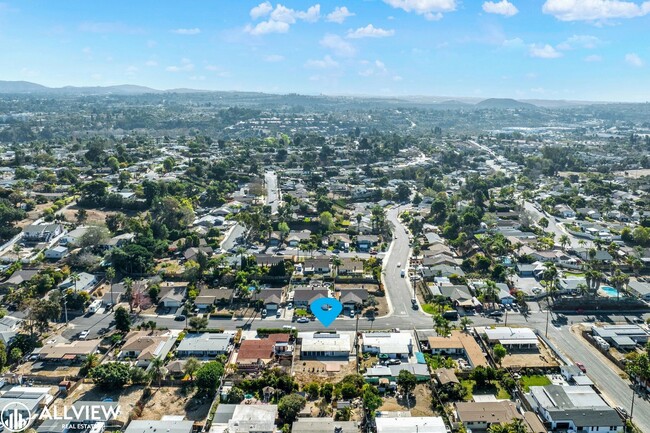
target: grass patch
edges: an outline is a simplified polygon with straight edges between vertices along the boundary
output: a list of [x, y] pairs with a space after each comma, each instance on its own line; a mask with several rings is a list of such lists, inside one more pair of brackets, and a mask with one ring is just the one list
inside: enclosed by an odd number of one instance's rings
[[461, 385], [467, 392], [465, 398], [466, 401], [472, 401], [474, 394], [491, 394], [495, 395], [497, 399], [511, 399], [511, 395], [509, 393], [506, 389], [502, 387], [498, 381], [493, 381], [488, 383], [482, 387], [477, 387], [476, 382], [473, 380], [466, 379], [461, 381]]
[[534, 375], [532, 376], [522, 376], [521, 381], [522, 385], [525, 392], [529, 392], [529, 386], [543, 386], [550, 385], [551, 381], [545, 376], [541, 375]]
[[449, 311], [453, 310], [450, 306], [446, 305], [442, 305], [434, 302], [432, 303], [427, 303], [422, 305], [422, 310], [427, 313], [430, 314], [441, 314], [445, 312], [445, 311]]

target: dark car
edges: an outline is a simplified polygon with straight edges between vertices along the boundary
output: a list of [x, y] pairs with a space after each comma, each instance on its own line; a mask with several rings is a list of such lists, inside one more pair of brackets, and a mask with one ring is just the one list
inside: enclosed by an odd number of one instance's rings
[[505, 314], [501, 311], [497, 311], [499, 310], [495, 311], [494, 311], [488, 314], [489, 317], [501, 317]]
[[176, 321], [184, 321], [186, 320], [186, 316], [184, 315], [178, 315], [173, 319]]

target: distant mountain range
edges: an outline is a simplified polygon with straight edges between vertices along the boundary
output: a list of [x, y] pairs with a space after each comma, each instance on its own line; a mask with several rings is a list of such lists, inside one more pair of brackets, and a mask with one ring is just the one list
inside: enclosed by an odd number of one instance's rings
[[[79, 87], [73, 86], [57, 87], [49, 87], [26, 81], [0, 81], [0, 94], [43, 94], [66, 95], [130, 95], [180, 93], [227, 93], [231, 94], [234, 92], [224, 92], [184, 88], [161, 90], [143, 86], [126, 84], [122, 85]], [[380, 99], [385, 101], [390, 99], [428, 105], [437, 109], [521, 109], [554, 108], [593, 104], [598, 102], [553, 100], [528, 100], [522, 101], [506, 98], [493, 98], [482, 100], [475, 98], [446, 99], [438, 97], [415, 96], [411, 97], [397, 97], [393, 98], [387, 97], [376, 98], [367, 96], [358, 96], [363, 99], [372, 100]], [[257, 92], [241, 92], [250, 95]], [[259, 95], [272, 96], [260, 92]]]

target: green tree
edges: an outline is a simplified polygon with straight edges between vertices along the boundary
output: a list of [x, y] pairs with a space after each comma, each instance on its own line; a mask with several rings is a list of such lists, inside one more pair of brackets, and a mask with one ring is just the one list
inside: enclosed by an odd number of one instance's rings
[[0, 341], [0, 371], [2, 371], [5, 367], [7, 363], [7, 350], [6, 346], [4, 342]]
[[325, 211], [320, 214], [320, 224], [325, 230], [326, 231], [333, 231], [335, 227], [333, 215], [328, 211]]
[[110, 362], [96, 366], [91, 371], [91, 376], [94, 382], [104, 389], [112, 391], [120, 389], [127, 384], [130, 378], [130, 368], [128, 364], [117, 362]]
[[115, 319], [115, 325], [117, 330], [123, 333], [128, 333], [130, 329], [131, 325], [131, 319], [129, 314], [127, 310], [123, 307], [118, 307], [115, 312], [114, 321]]
[[190, 328], [194, 329], [195, 330], [199, 330], [207, 328], [209, 322], [208, 321], [207, 317], [200, 317], [197, 316], [190, 318], [189, 322]]
[[191, 358], [188, 358], [184, 366], [184, 373], [189, 376], [191, 380], [194, 380], [194, 376], [196, 372], [200, 369], [202, 364], [198, 359], [194, 357], [189, 357]]
[[167, 372], [165, 365], [164, 359], [160, 357], [156, 357], [151, 361], [150, 366], [150, 371], [151, 379], [158, 381], [158, 388], [160, 388], [162, 379], [166, 376]]
[[306, 403], [306, 399], [298, 394], [289, 394], [281, 398], [278, 403], [278, 412], [281, 419], [284, 423], [292, 423], [296, 418], [299, 412], [305, 407]]
[[507, 355], [507, 351], [505, 347], [504, 346], [500, 344], [496, 344], [493, 349], [493, 354], [496, 362], [500, 365], [501, 365], [503, 358]]
[[407, 370], [401, 370], [398, 375], [397, 380], [397, 384], [406, 395], [409, 395], [414, 389], [417, 383], [417, 379], [414, 374]]
[[199, 392], [211, 396], [216, 392], [220, 380], [224, 371], [223, 365], [215, 360], [202, 365], [198, 370], [196, 374], [196, 384]]

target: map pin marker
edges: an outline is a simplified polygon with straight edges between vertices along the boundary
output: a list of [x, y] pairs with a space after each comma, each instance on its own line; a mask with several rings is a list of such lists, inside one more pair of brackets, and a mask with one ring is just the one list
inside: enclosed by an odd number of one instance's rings
[[343, 307], [339, 301], [333, 298], [320, 298], [314, 301], [309, 305], [312, 313], [325, 327], [329, 327], [341, 312]]

